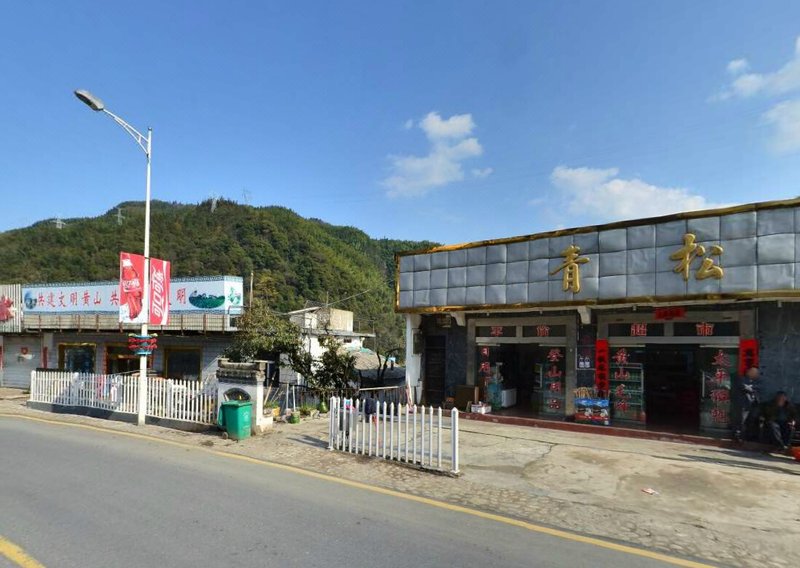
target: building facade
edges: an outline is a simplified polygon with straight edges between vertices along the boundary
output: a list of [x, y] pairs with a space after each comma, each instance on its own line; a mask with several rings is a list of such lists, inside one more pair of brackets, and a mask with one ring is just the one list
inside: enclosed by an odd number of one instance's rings
[[[128, 335], [139, 331], [139, 325], [119, 324], [118, 282], [93, 282], [0, 286], [0, 302], [7, 307], [0, 315], [0, 385], [21, 388], [29, 387], [31, 371], [38, 369], [56, 369], [74, 372], [99, 373], [136, 373], [139, 367], [138, 357], [128, 349]], [[170, 320], [166, 326], [150, 326], [150, 332], [158, 335], [158, 349], [153, 353], [148, 366], [156, 375], [175, 379], [206, 379], [214, 376], [218, 359], [230, 342], [243, 308], [242, 278], [229, 276], [193, 278], [177, 278], [172, 280], [170, 294]]]
[[737, 422], [737, 382], [747, 365], [761, 366], [763, 399], [782, 389], [796, 399], [800, 392], [798, 338], [800, 287], [800, 199], [696, 212], [408, 252], [398, 255], [396, 311], [405, 314], [407, 342], [407, 380], [419, 399], [435, 404], [477, 386], [481, 400], [491, 400], [496, 412], [582, 421], [586, 400], [607, 399], [606, 423], [692, 431], [723, 432]]

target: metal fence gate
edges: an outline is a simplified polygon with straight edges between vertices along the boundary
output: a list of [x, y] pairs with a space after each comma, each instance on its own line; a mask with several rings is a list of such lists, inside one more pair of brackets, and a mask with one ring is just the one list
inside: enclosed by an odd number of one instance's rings
[[447, 417], [441, 408], [402, 404], [370, 402], [366, 400], [332, 397], [330, 401], [329, 424], [329, 449], [416, 465], [422, 468], [449, 472], [455, 474], [459, 472], [459, 412], [454, 407]]

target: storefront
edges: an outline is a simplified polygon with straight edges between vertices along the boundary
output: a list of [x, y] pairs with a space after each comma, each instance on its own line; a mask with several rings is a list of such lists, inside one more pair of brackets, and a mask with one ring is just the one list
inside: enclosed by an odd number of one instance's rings
[[417, 398], [431, 404], [463, 402], [465, 392], [474, 393], [496, 413], [563, 420], [587, 420], [595, 423], [683, 432], [724, 433], [738, 421], [736, 385], [747, 366], [761, 362], [764, 399], [783, 389], [794, 399], [800, 397], [799, 309], [800, 293], [800, 200], [757, 204], [430, 249], [400, 254], [397, 259], [397, 311], [406, 315], [407, 380]]

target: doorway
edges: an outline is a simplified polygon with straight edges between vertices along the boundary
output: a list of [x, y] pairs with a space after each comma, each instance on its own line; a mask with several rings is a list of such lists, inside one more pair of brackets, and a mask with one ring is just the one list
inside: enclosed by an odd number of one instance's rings
[[133, 354], [127, 345], [117, 344], [110, 344], [106, 346], [106, 359], [105, 372], [108, 374], [126, 374], [133, 373], [139, 370], [139, 357]]
[[645, 392], [647, 419], [647, 427], [663, 428], [679, 432], [697, 432], [700, 425], [700, 402], [702, 387], [698, 363], [698, 347], [691, 345], [650, 345], [645, 348]]
[[425, 338], [424, 361], [424, 396], [425, 404], [432, 405], [437, 405], [443, 403], [445, 396], [446, 351], [446, 338], [443, 336], [428, 336]]

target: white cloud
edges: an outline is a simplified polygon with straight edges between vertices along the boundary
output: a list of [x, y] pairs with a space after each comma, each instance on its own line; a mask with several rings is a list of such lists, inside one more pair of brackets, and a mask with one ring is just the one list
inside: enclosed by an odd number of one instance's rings
[[405, 130], [409, 130], [413, 128], [414, 124], [414, 123], [413, 119], [408, 119], [404, 124], [404, 128]]
[[[425, 134], [430, 143], [430, 149], [426, 156], [402, 155], [388, 156], [391, 163], [391, 173], [382, 183], [387, 189], [387, 196], [394, 197], [423, 195], [432, 189], [466, 179], [462, 163], [467, 160], [482, 155], [483, 149], [477, 138], [470, 136], [475, 127], [471, 114], [454, 115], [444, 120], [437, 112], [429, 112], [417, 125]], [[477, 177], [486, 177], [492, 173], [491, 167], [480, 170], [472, 170], [472, 174]]]
[[558, 198], [565, 206], [559, 209], [568, 213], [572, 216], [582, 217], [589, 222], [597, 222], [656, 216], [672, 213], [717, 207], [722, 205], [710, 202], [703, 196], [691, 193], [688, 189], [677, 187], [662, 187], [651, 184], [637, 178], [625, 179], [619, 177], [619, 168], [597, 169], [584, 167], [572, 168], [565, 166], [558, 166], [552, 172], [550, 178], [553, 185], [560, 193]]
[[485, 179], [489, 177], [494, 171], [491, 167], [480, 169], [472, 169], [471, 172], [474, 177], [480, 179]]
[[727, 66], [727, 71], [732, 75], [738, 75], [748, 70], [749, 68], [749, 64], [747, 60], [743, 58], [730, 61]]
[[470, 135], [475, 127], [471, 114], [454, 115], [447, 119], [442, 119], [440, 115], [436, 112], [430, 112], [420, 121], [419, 125], [431, 141], [451, 139], [458, 140]]
[[772, 142], [773, 148], [780, 153], [789, 153], [800, 151], [800, 99], [796, 99], [779, 103], [763, 115], [764, 121], [774, 127]]
[[[765, 73], [748, 73], [749, 65], [746, 59], [737, 59], [728, 63], [727, 71], [735, 77], [725, 89], [709, 100], [718, 101], [734, 98], [748, 98], [760, 95], [767, 97], [777, 97], [798, 91], [800, 91], [800, 35], [795, 40], [794, 56], [776, 71]], [[780, 101], [762, 115], [763, 123], [772, 127], [771, 147], [778, 153], [791, 153], [800, 151], [800, 98]]]
[[741, 73], [749, 67], [746, 60], [742, 59], [731, 61], [728, 65], [727, 70], [736, 76], [727, 88], [715, 98], [723, 100], [735, 97], [746, 98], [759, 94], [774, 95], [782, 95], [793, 91], [800, 90], [800, 35], [795, 42], [795, 50], [792, 58], [777, 71], [765, 73]]

